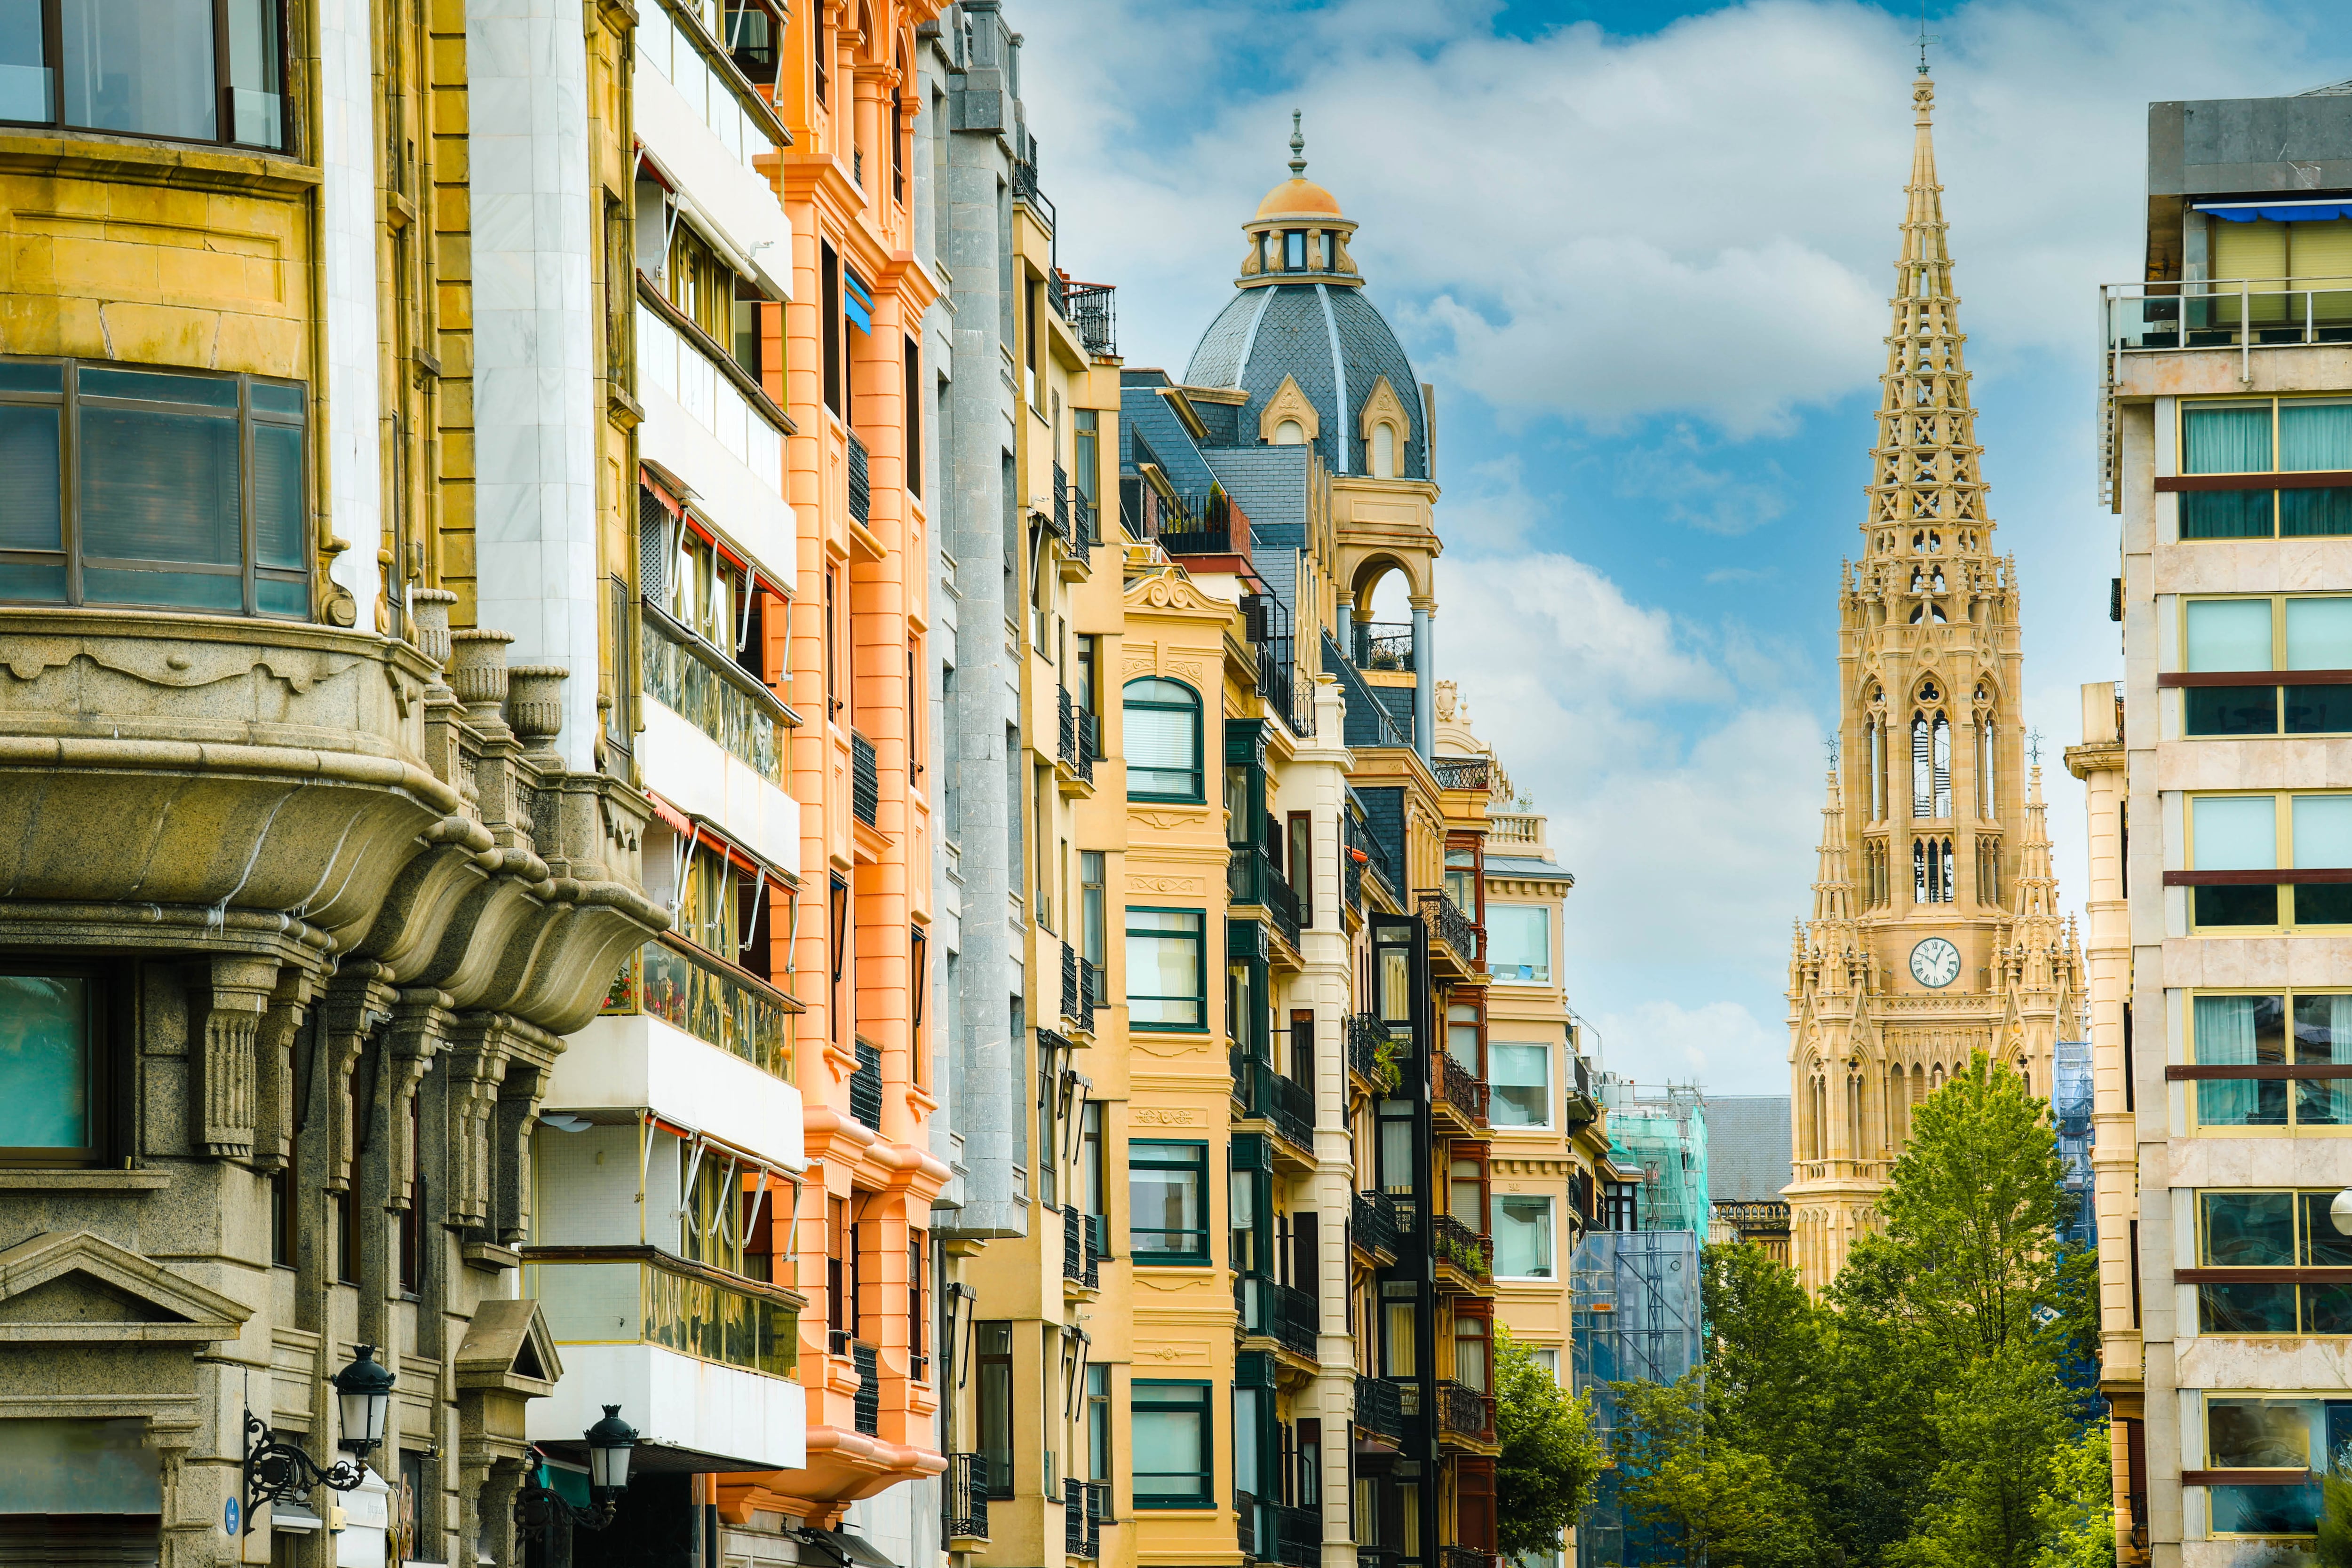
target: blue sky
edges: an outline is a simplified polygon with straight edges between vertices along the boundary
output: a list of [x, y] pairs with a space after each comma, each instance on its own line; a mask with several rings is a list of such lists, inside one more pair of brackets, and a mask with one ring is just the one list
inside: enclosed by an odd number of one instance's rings
[[[1855, 551], [1910, 139], [1919, 9], [1828, 0], [1693, 5], [1538, 0], [1006, 0], [1025, 39], [1024, 91], [1066, 267], [1118, 288], [1119, 340], [1129, 363], [1181, 369], [1200, 331], [1229, 296], [1245, 216], [1285, 170], [1290, 110], [1304, 110], [1310, 171], [1362, 225], [1350, 247], [1439, 404], [1439, 658], [1580, 882], [1569, 903], [1570, 984], [1612, 1069], [1734, 1092], [1786, 1092], [1785, 975], [1791, 920], [1807, 911], [1831, 725], [1838, 561]], [[1940, 165], [1998, 539], [2018, 558], [2025, 603], [2028, 718], [2047, 735], [2045, 786], [2067, 898], [2080, 898], [2082, 796], [2057, 755], [2078, 734], [2079, 685], [2120, 673], [2105, 606], [2117, 536], [2095, 494], [2095, 289], [2139, 274], [2147, 101], [2289, 93], [2352, 77], [2352, 46], [2336, 6], [2247, 0], [1974, 0], [1931, 5]]]

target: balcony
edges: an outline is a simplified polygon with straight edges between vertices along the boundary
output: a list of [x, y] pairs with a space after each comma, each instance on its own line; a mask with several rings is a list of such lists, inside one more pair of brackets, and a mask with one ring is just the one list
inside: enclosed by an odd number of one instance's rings
[[[797, 544], [795, 514], [784, 497], [784, 413], [727, 352], [642, 283], [635, 313], [638, 373], [635, 391], [646, 412], [638, 432], [641, 455], [693, 486], [696, 509], [751, 557], [763, 577], [787, 591], [796, 584]], [[761, 175], [759, 187], [772, 214], [777, 209]], [[779, 219], [784, 255], [790, 255], [790, 236]]]
[[1094, 762], [1098, 745], [1098, 725], [1095, 715], [1072, 698], [1066, 688], [1057, 688], [1058, 738], [1057, 756], [1059, 776], [1065, 783], [1081, 787], [1065, 792], [1084, 796], [1090, 794], [1094, 778]]
[[1432, 1215], [1433, 1249], [1437, 1262], [1451, 1266], [1482, 1286], [1492, 1281], [1492, 1239], [1474, 1231], [1449, 1214]]
[[1364, 622], [1351, 627], [1355, 664], [1359, 670], [1395, 673], [1414, 673], [1413, 636], [1411, 623], [1386, 623]]
[[1221, 490], [1213, 490], [1195, 506], [1188, 503], [1181, 513], [1162, 516], [1156, 538], [1171, 557], [1234, 557], [1245, 566], [1253, 561], [1253, 534], [1247, 515]]
[[1065, 316], [1091, 355], [1108, 357], [1117, 355], [1115, 330], [1115, 286], [1067, 281], [1063, 287], [1063, 308]]
[[1454, 1544], [1441, 1545], [1438, 1568], [1496, 1568], [1498, 1561], [1496, 1554], [1473, 1548]]
[[1383, 845], [1352, 809], [1343, 820], [1343, 861], [1349, 870], [1349, 897], [1351, 904], [1361, 911], [1363, 881], [1372, 881], [1391, 906], [1402, 908], [1400, 894], [1402, 883]]
[[1297, 894], [1275, 867], [1264, 845], [1254, 841], [1229, 844], [1228, 878], [1229, 901], [1235, 904], [1265, 908], [1275, 929], [1278, 930], [1295, 952], [1300, 937], [1300, 912]]
[[1442, 790], [1487, 792], [1492, 789], [1493, 765], [1490, 759], [1482, 758], [1439, 758], [1433, 762], [1433, 769]]
[[645, 942], [613, 979], [600, 1014], [571, 1039], [553, 1064], [543, 1103], [548, 1111], [653, 1110], [739, 1146], [791, 1164], [802, 1158], [802, 1101], [793, 1081], [793, 1019], [799, 1004], [748, 973], [681, 939], [666, 935]]
[[855, 817], [870, 827], [877, 825], [879, 796], [877, 756], [873, 743], [861, 733], [853, 731], [851, 737], [852, 766], [852, 805]]
[[1311, 1155], [1316, 1121], [1316, 1099], [1311, 1090], [1277, 1071], [1272, 1064], [1236, 1051], [1232, 1066], [1234, 1074], [1233, 1093], [1239, 1117], [1270, 1122], [1276, 1134], [1301, 1155]]
[[1368, 1254], [1394, 1260], [1399, 1254], [1399, 1234], [1396, 1216], [1392, 1205], [1385, 1194], [1378, 1192], [1359, 1192], [1353, 1195], [1350, 1217], [1352, 1244]]
[[1477, 972], [1482, 957], [1479, 927], [1444, 891], [1422, 890], [1417, 896], [1419, 913], [1433, 945], [1440, 944], [1450, 950], [1461, 971], [1466, 975]]
[[649, 603], [642, 608], [638, 653], [645, 734], [632, 742], [647, 787], [683, 811], [706, 818], [769, 860], [786, 866], [799, 863], [800, 808], [784, 788], [785, 746], [794, 716], [756, 677]]
[[1443, 1437], [1478, 1445], [1494, 1443], [1493, 1417], [1494, 1401], [1484, 1392], [1450, 1380], [1441, 1380], [1436, 1384], [1438, 1430]]
[[1355, 1423], [1371, 1434], [1394, 1445], [1402, 1445], [1405, 1437], [1404, 1418], [1398, 1384], [1386, 1378], [1359, 1375], [1355, 1380]]
[[528, 1402], [527, 1434], [534, 1440], [572, 1441], [596, 1416], [594, 1401], [623, 1401], [646, 1444], [721, 1461], [695, 1468], [752, 1470], [795, 1469], [805, 1464], [805, 1397], [795, 1377], [801, 1298], [781, 1287], [692, 1263], [646, 1246], [527, 1248], [523, 1294], [536, 1299], [566, 1366], [553, 1396]]
[[870, 528], [871, 511], [871, 480], [869, 454], [861, 438], [853, 431], [845, 431], [848, 510], [852, 520], [861, 528]]
[[1100, 1556], [1100, 1529], [1108, 1511], [1108, 1482], [1086, 1482], [1066, 1477], [1064, 1480], [1065, 1551], [1067, 1557], [1092, 1562]]
[[948, 1550], [954, 1552], [971, 1551], [986, 1544], [989, 1539], [988, 1469], [985, 1456], [972, 1453], [953, 1453], [947, 1456], [948, 1466], [942, 1477], [942, 1517], [941, 1534]]
[[1402, 1061], [1407, 1047], [1393, 1038], [1390, 1027], [1371, 1013], [1356, 1013], [1346, 1016], [1345, 1030], [1349, 1068], [1381, 1094], [1392, 1093], [1402, 1082]]
[[877, 1347], [862, 1342], [852, 1343], [851, 1354], [854, 1366], [860, 1382], [855, 1395], [853, 1408], [855, 1430], [862, 1435], [877, 1436], [879, 1429], [880, 1382]]
[[862, 1039], [853, 1042], [857, 1064], [849, 1078], [849, 1108], [852, 1118], [870, 1129], [879, 1132], [884, 1101], [881, 1071], [881, 1050], [877, 1046]]
[[1060, 1013], [1074, 1033], [1087, 1037], [1094, 1034], [1096, 998], [1099, 988], [1097, 971], [1090, 962], [1079, 956], [1075, 946], [1065, 943], [1062, 947]]
[[1317, 1360], [1320, 1328], [1318, 1303], [1314, 1294], [1293, 1287], [1276, 1284], [1269, 1288], [1274, 1312], [1275, 1336], [1283, 1349], [1311, 1362]]
[[1318, 1510], [1268, 1503], [1262, 1506], [1264, 1513], [1272, 1515], [1277, 1560], [1287, 1568], [1316, 1568], [1320, 1561], [1322, 1540], [1322, 1519]]
[[1487, 1128], [1490, 1086], [1460, 1063], [1446, 1051], [1434, 1053], [1431, 1089], [1433, 1112], [1447, 1111], [1462, 1131], [1472, 1132]]
[[1102, 1254], [1097, 1243], [1097, 1231], [1105, 1218], [1082, 1215], [1075, 1207], [1064, 1207], [1060, 1211], [1063, 1218], [1063, 1242], [1062, 1273], [1066, 1285], [1084, 1291], [1100, 1289], [1099, 1264]]

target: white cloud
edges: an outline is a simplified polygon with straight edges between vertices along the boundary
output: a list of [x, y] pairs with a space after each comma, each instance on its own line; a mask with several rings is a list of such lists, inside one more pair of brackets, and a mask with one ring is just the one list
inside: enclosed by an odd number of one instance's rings
[[1625, 497], [1656, 502], [1665, 518], [1718, 536], [1737, 537], [1777, 519], [1786, 510], [1785, 480], [1777, 465], [1766, 463], [1759, 471], [1752, 462], [1741, 461], [1729, 469], [1710, 468], [1702, 461], [1712, 454], [1686, 422], [1676, 425], [1660, 443], [1626, 451], [1618, 462], [1618, 492]]

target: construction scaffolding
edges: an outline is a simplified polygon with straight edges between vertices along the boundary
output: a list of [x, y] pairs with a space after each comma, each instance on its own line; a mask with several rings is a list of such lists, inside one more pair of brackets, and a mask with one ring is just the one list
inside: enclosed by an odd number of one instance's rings
[[1639, 1230], [1706, 1232], [1709, 1222], [1708, 1145], [1705, 1100], [1697, 1085], [1667, 1083], [1663, 1092], [1645, 1095], [1633, 1082], [1603, 1073], [1599, 1088], [1612, 1140], [1611, 1161], [1622, 1169], [1640, 1171], [1636, 1224]]
[[2091, 1161], [2094, 1138], [2092, 1117], [2094, 1098], [2091, 1049], [2087, 1041], [2061, 1041], [2055, 1043], [2055, 1067], [2051, 1103], [2058, 1154], [2064, 1168], [2058, 1231], [2062, 1248], [2096, 1247], [2096, 1219]]
[[[1591, 1233], [1579, 1241], [1571, 1260], [1572, 1366], [1574, 1391], [1591, 1394], [1598, 1435], [1608, 1442], [1615, 1434], [1619, 1404], [1612, 1384], [1633, 1381], [1674, 1383], [1697, 1366], [1703, 1352], [1698, 1233], [1687, 1228]], [[1616, 1568], [1619, 1564], [1681, 1562], [1680, 1552], [1639, 1527], [1628, 1531], [1619, 1494], [1619, 1471], [1603, 1471], [1593, 1504], [1577, 1527], [1578, 1568]]]

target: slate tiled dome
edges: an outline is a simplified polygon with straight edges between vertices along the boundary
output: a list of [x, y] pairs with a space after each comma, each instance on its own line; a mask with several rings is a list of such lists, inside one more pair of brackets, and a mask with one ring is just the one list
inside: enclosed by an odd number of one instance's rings
[[[1183, 377], [1188, 385], [1241, 388], [1251, 394], [1240, 412], [1239, 429], [1254, 434], [1266, 402], [1290, 375], [1318, 411], [1319, 428], [1315, 444], [1326, 463], [1337, 473], [1363, 475], [1370, 471], [1361, 423], [1364, 403], [1383, 375], [1408, 413], [1411, 428], [1401, 466], [1404, 478], [1427, 479], [1426, 434], [1418, 382], [1393, 329], [1357, 287], [1319, 283], [1264, 285], [1242, 289], [1203, 333]], [[1336, 439], [1345, 433], [1344, 454]]]

